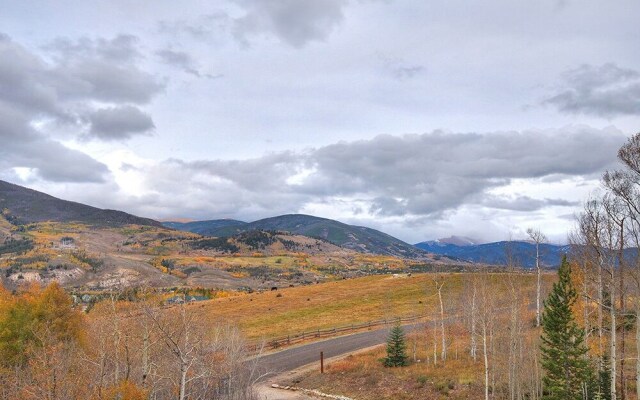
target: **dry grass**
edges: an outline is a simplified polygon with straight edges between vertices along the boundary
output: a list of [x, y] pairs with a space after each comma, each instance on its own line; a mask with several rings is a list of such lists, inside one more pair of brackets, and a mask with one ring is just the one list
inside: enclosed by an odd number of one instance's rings
[[[371, 351], [348, 356], [341, 360], [329, 363], [325, 369], [325, 375], [314, 371], [293, 382], [283, 382], [307, 388], [312, 388], [333, 394], [339, 394], [358, 399], [412, 399], [479, 399], [483, 397], [483, 364], [479, 361], [473, 362], [466, 352], [468, 339], [460, 327], [451, 327], [449, 336], [454, 339], [450, 345], [450, 356], [446, 363], [439, 362], [437, 365], [433, 365], [430, 345], [432, 338], [427, 334], [410, 335], [407, 340], [408, 353], [412, 359], [410, 366], [399, 368], [384, 368], [380, 360], [385, 357], [385, 350], [383, 346]], [[412, 352], [414, 341], [416, 345], [416, 358], [413, 362]]]
[[[345, 326], [378, 319], [400, 317], [436, 312], [436, 300], [433, 274], [416, 274], [410, 277], [374, 276], [330, 282], [322, 284], [283, 289], [276, 292], [269, 292], [250, 294], [227, 299], [219, 299], [206, 302], [197, 306], [196, 312], [201, 315], [200, 320], [214, 323], [220, 320], [235, 322], [250, 340], [279, 337], [311, 330]], [[446, 309], [450, 311], [458, 308], [462, 305], [466, 274], [453, 273], [442, 275], [445, 280], [443, 295]], [[517, 275], [523, 286], [532, 287], [535, 283], [533, 275]], [[497, 282], [504, 278], [504, 274], [494, 274], [494, 278]]]

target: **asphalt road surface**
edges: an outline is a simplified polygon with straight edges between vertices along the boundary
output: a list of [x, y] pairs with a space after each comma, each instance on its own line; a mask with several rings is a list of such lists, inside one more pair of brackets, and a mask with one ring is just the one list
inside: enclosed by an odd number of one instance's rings
[[[313, 363], [320, 365], [320, 352], [324, 353], [325, 359], [343, 355], [351, 352], [386, 343], [391, 327], [385, 328], [348, 335], [311, 343], [260, 356], [259, 359], [260, 369], [268, 372], [269, 377], [280, 373], [294, 370]], [[413, 324], [403, 325], [405, 334], [417, 329], [431, 328], [436, 323], [440, 324], [438, 320]], [[444, 319], [445, 324], [449, 324], [453, 321], [460, 319], [458, 314]], [[509, 309], [507, 307], [495, 308], [494, 313], [501, 313]]]
[[[325, 340], [297, 346], [273, 353], [264, 355], [259, 357], [259, 362], [261, 369], [268, 371], [270, 375], [293, 370], [313, 363], [317, 363], [319, 369], [320, 361], [320, 353], [323, 352], [325, 359], [343, 355], [355, 351], [385, 343], [389, 334], [391, 327], [379, 329]], [[416, 325], [411, 325], [403, 326], [406, 334], [416, 327], [424, 327], [424, 323]]]

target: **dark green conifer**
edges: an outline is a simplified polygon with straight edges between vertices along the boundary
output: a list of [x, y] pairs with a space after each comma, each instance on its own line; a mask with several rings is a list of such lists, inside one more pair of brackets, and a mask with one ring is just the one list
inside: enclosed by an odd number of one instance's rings
[[611, 400], [611, 373], [609, 357], [605, 354], [600, 360], [600, 368], [598, 373], [597, 386], [596, 392], [594, 396], [594, 400]]
[[[581, 400], [585, 398], [585, 393], [592, 384], [593, 372], [586, 356], [588, 349], [584, 342], [585, 332], [577, 324], [573, 315], [572, 308], [578, 296], [571, 280], [571, 267], [564, 256], [559, 272], [559, 280], [555, 284], [545, 304], [542, 321], [542, 342], [541, 346], [542, 358], [542, 365], [546, 373], [543, 379], [544, 389], [543, 399], [554, 400]], [[586, 398], [593, 398], [593, 394], [586, 392]]]
[[399, 367], [408, 365], [408, 358], [406, 354], [406, 345], [404, 331], [400, 325], [396, 325], [391, 330], [387, 342], [387, 356], [383, 362], [385, 367]]

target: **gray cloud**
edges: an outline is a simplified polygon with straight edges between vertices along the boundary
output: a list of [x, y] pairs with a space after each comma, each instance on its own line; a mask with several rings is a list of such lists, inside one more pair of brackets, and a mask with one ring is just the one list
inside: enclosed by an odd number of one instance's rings
[[[600, 130], [584, 127], [570, 127], [563, 130], [457, 134], [438, 131], [421, 135], [379, 136], [370, 140], [343, 142], [302, 152], [282, 152], [246, 160], [185, 161], [173, 159], [143, 170], [147, 187], [152, 193], [180, 193], [171, 198], [186, 215], [204, 216], [202, 210], [216, 210], [216, 215], [243, 217], [261, 217], [277, 213], [296, 212], [308, 205], [344, 199], [353, 206], [365, 206], [371, 216], [438, 219], [464, 205], [473, 205], [504, 210], [533, 211], [556, 206], [576, 206], [574, 202], [552, 198], [534, 198], [526, 196], [504, 197], [491, 194], [491, 189], [509, 184], [514, 179], [539, 179], [549, 176], [577, 177], [599, 173], [613, 165], [617, 149], [626, 139], [625, 135], [614, 129]], [[155, 210], [172, 207], [159, 195]]]
[[[41, 127], [64, 126], [64, 131], [75, 130], [80, 136], [87, 120], [91, 122], [90, 133], [93, 137], [104, 139], [126, 138], [154, 128], [150, 117], [127, 103], [142, 104], [148, 103], [163, 87], [152, 75], [141, 70], [135, 62], [141, 57], [136, 46], [136, 37], [123, 35], [110, 40], [104, 39], [71, 41], [66, 39], [58, 40], [47, 46], [47, 50], [54, 54], [53, 61], [48, 61], [15, 42], [5, 35], [0, 35], [0, 116], [1, 122], [0, 135], [3, 144], [0, 149], [0, 168], [5, 171], [15, 168], [26, 168], [44, 180], [59, 182], [103, 182], [109, 172], [106, 166], [80, 151], [68, 148]], [[94, 112], [95, 102], [112, 104]]]
[[590, 65], [583, 65], [575, 69], [565, 72], [562, 77], [563, 84], [558, 93], [546, 99], [543, 103], [555, 106], [562, 112], [589, 114], [604, 117], [612, 117], [618, 115], [640, 115], [640, 73], [636, 70], [621, 68], [611, 62], [598, 67]]
[[82, 37], [76, 40], [62, 37], [54, 39], [53, 41], [44, 47], [44, 49], [53, 52], [56, 56], [59, 62], [63, 63], [70, 59], [83, 58], [100, 58], [98, 59], [114, 62], [132, 62], [141, 58], [142, 55], [138, 48], [139, 40], [135, 35], [121, 34], [111, 39], [100, 38], [94, 39], [86, 37]]
[[579, 205], [581, 203], [562, 199], [552, 199], [548, 198], [540, 199], [536, 199], [529, 196], [518, 196], [512, 197], [489, 195], [484, 195], [481, 204], [486, 207], [490, 208], [524, 212], [530, 212], [539, 210], [548, 207], [556, 206], [565, 207], [574, 207]]
[[51, 74], [43, 60], [32, 54], [21, 46], [15, 43], [7, 35], [0, 35], [0, 100], [13, 108], [25, 111], [32, 111], [38, 113], [45, 113], [60, 114], [61, 110], [57, 102], [58, 98], [55, 75]]
[[133, 35], [120, 35], [112, 39], [95, 39], [81, 38], [75, 41], [64, 38], [55, 40], [45, 47], [54, 57], [57, 62], [53, 65], [44, 65], [45, 73], [51, 80], [43, 83], [51, 86], [60, 100], [96, 100], [110, 102], [129, 102], [139, 104], [145, 104], [164, 89], [165, 84], [159, 81], [151, 74], [140, 69], [136, 62], [142, 57], [137, 45], [139, 40]]
[[113, 140], [126, 139], [136, 135], [147, 133], [155, 127], [151, 117], [136, 107], [130, 106], [117, 106], [119, 107], [104, 108], [96, 110], [89, 115], [89, 119], [91, 124], [90, 135], [97, 138], [105, 140]]
[[194, 65], [194, 61], [189, 54], [183, 51], [179, 51], [171, 49], [164, 49], [158, 50], [155, 54], [159, 57], [161, 61], [165, 63], [176, 67], [186, 72], [199, 77], [200, 74]]
[[324, 41], [344, 19], [343, 8], [347, 5], [347, 0], [236, 0], [236, 3], [245, 9], [246, 14], [240, 18], [235, 19], [233, 28], [235, 36], [241, 41], [246, 43], [250, 37], [258, 35], [272, 35], [284, 42], [294, 47], [299, 48], [313, 41]]
[[185, 35], [200, 40], [209, 40], [216, 35], [217, 32], [225, 31], [229, 28], [230, 18], [226, 12], [220, 11], [215, 13], [201, 15], [192, 20], [187, 20], [183, 19], [177, 20], [162, 20], [157, 23], [157, 28], [160, 33], [167, 34], [172, 36]]
[[221, 78], [222, 74], [214, 75], [200, 72], [190, 54], [184, 51], [174, 50], [170, 48], [162, 49], [155, 52], [156, 56], [164, 63], [170, 65], [199, 78], [205, 78], [214, 79]]
[[58, 67], [56, 71], [62, 75], [69, 75], [71, 85], [59, 88], [59, 92], [65, 97], [73, 100], [92, 99], [109, 102], [130, 102], [138, 104], [146, 104], [156, 95], [164, 89], [164, 84], [157, 81], [154, 76], [134, 66], [122, 66], [109, 63], [91, 60], [80, 60], [72, 65]]
[[27, 168], [43, 179], [55, 182], [104, 182], [109, 168], [80, 151], [70, 149], [38, 132], [30, 127], [28, 117], [7, 107], [0, 102], [0, 150], [0, 171], [9, 171], [15, 168]]

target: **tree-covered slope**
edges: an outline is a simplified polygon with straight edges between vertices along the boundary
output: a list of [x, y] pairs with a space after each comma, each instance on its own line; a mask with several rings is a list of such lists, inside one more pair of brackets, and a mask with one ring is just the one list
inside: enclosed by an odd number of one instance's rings
[[91, 225], [102, 226], [119, 226], [131, 224], [155, 226], [162, 226], [159, 222], [150, 219], [138, 217], [121, 211], [102, 209], [70, 201], [62, 200], [43, 193], [4, 181], [0, 181], [0, 210], [6, 219], [14, 224], [22, 224], [47, 221], [60, 222], [79, 222]]
[[[535, 244], [529, 242], [519, 241], [505, 241], [475, 245], [462, 246], [438, 241], [419, 242], [415, 246], [429, 252], [472, 262], [489, 264], [494, 265], [506, 265], [511, 264], [518, 267], [532, 268], [535, 267]], [[556, 267], [560, 264], [562, 256], [569, 251], [570, 247], [550, 244], [540, 244], [540, 254], [541, 264], [546, 267]]]
[[411, 245], [389, 235], [374, 229], [346, 224], [334, 220], [301, 214], [290, 214], [263, 219], [249, 223], [230, 225], [206, 232], [212, 236], [231, 236], [241, 232], [256, 230], [285, 231], [295, 234], [324, 239], [342, 247], [365, 253], [392, 255], [402, 257], [416, 258], [425, 257], [427, 253]]

